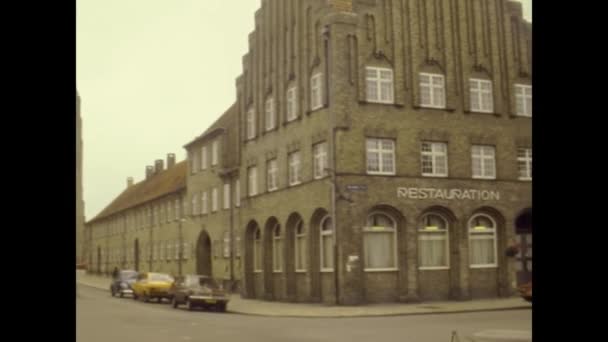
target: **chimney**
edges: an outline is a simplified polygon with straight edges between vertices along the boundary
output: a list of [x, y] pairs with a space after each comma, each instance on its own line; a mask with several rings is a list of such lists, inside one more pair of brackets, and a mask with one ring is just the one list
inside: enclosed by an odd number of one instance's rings
[[153, 166], [148, 166], [150, 165], [146, 166], [146, 179], [149, 179], [153, 174], [154, 169]]
[[167, 170], [175, 165], [175, 154], [173, 153], [171, 153], [167, 155]]
[[161, 159], [159, 159], [155, 161], [155, 163], [154, 174], [158, 174], [162, 172], [164, 169], [164, 161]]
[[133, 187], [134, 181], [133, 177], [128, 177], [127, 180], [127, 188], [131, 187], [132, 185]]

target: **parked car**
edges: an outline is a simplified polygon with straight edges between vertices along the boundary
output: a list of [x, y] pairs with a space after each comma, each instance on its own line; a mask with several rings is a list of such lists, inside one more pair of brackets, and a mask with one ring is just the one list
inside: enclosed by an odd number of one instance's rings
[[167, 274], [161, 273], [145, 272], [139, 274], [137, 277], [137, 281], [132, 285], [133, 293], [133, 298], [137, 299], [141, 298], [144, 302], [148, 302], [152, 299], [156, 298], [159, 303], [164, 298], [171, 300], [172, 296], [170, 295], [169, 290], [173, 284], [174, 278]]
[[113, 296], [118, 295], [122, 298], [126, 294], [133, 295], [132, 285], [135, 282], [139, 272], [132, 270], [122, 270], [118, 272], [117, 277], [112, 280], [110, 287], [111, 295]]
[[227, 291], [212, 278], [208, 276], [196, 275], [187, 275], [182, 277], [178, 277], [175, 282], [170, 291], [172, 295], [172, 306], [177, 309], [180, 304], [185, 304], [189, 311], [199, 306], [204, 309], [212, 307], [221, 312], [225, 312], [230, 299]]

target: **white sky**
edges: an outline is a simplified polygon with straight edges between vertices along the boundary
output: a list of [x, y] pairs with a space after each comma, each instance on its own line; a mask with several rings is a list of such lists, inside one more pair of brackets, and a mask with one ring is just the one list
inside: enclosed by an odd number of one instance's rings
[[[176, 153], [178, 162], [185, 159], [185, 151], [182, 146], [201, 133], [235, 101], [235, 80], [242, 70], [242, 56], [248, 51], [248, 35], [254, 28], [254, 14], [261, 2], [257, 0], [77, 0], [77, 86], [82, 100], [81, 113], [83, 120], [84, 163], [83, 168], [86, 220], [92, 219], [126, 187], [126, 178], [132, 175], [137, 183], [144, 178], [146, 165], [152, 165], [155, 159], [166, 159], [166, 153]], [[531, 20], [531, 0], [522, 0], [525, 18]]]

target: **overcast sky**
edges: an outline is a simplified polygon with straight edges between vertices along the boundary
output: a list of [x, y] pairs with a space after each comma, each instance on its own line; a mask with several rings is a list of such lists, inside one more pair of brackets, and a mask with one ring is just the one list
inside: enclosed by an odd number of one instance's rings
[[[254, 13], [261, 2], [256, 0], [77, 0], [77, 86], [82, 100], [81, 113], [83, 121], [84, 161], [83, 170], [86, 219], [90, 220], [126, 187], [126, 178], [132, 175], [137, 183], [144, 178], [146, 165], [152, 165], [155, 159], [166, 159], [167, 153], [176, 153], [178, 162], [185, 159], [183, 145], [201, 133], [235, 101], [235, 79], [242, 71], [242, 56], [248, 51], [248, 35], [254, 28]], [[526, 19], [531, 20], [531, 0], [522, 0]]]

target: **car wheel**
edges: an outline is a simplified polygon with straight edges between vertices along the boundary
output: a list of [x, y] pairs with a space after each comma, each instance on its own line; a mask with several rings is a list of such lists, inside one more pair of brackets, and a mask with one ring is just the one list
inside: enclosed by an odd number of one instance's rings
[[171, 301], [172, 307], [174, 308], [178, 308], [179, 303], [177, 301], [175, 297], [176, 296], [174, 296]]

